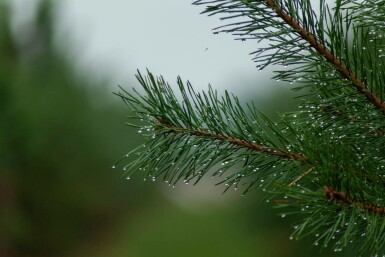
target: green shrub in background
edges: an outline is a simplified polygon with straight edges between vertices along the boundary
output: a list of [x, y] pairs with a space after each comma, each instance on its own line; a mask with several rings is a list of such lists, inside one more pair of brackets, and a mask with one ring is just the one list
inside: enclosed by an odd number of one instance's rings
[[76, 74], [62, 53], [58, 53], [52, 45], [52, 21], [50, 17], [50, 5], [43, 1], [35, 25], [24, 33], [29, 36], [19, 43], [11, 36], [8, 9], [3, 4], [0, 8], [0, 227], [0, 256], [60, 256], [106, 233], [121, 216], [130, 217], [130, 207], [140, 204], [129, 192], [133, 185], [127, 187], [119, 174], [110, 170], [111, 164], [122, 151], [122, 146], [136, 140], [129, 137], [122, 143], [124, 124], [118, 124], [122, 112], [112, 104], [94, 105], [98, 101], [107, 101], [105, 95], [112, 99], [112, 94], [97, 87], [85, 87], [89, 82]]

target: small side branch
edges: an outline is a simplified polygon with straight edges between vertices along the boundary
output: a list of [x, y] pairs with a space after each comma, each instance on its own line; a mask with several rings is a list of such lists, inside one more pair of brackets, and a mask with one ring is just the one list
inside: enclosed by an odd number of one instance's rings
[[364, 209], [370, 212], [383, 215], [385, 214], [385, 208], [383, 207], [378, 207], [371, 204], [367, 204], [356, 200], [347, 196], [344, 192], [340, 192], [336, 191], [331, 187], [326, 186], [324, 189], [324, 194], [326, 198], [330, 200], [335, 202], [339, 202], [350, 205], [355, 205]]
[[322, 56], [338, 70], [343, 77], [352, 82], [352, 83], [359, 93], [365, 96], [373, 105], [382, 110], [383, 114], [385, 114], [385, 103], [381, 101], [381, 98], [371, 93], [363, 82], [343, 64], [341, 59], [334, 55], [332, 53], [326, 46], [317, 41], [317, 40], [310, 32], [305, 29], [294, 19], [272, 0], [265, 0], [265, 4], [269, 7], [273, 9], [278, 16], [287, 24], [291, 27], [305, 40]]
[[303, 173], [293, 181], [289, 184], [288, 183], [288, 187], [290, 187], [297, 183], [301, 180], [312, 171], [315, 167], [312, 167], [310, 168]]

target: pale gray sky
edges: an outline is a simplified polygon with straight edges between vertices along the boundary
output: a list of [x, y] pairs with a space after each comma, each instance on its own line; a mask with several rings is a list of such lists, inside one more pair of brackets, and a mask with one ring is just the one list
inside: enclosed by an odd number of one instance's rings
[[[250, 90], [250, 83], [238, 82], [238, 78], [245, 78], [250, 81], [260, 81], [261, 77], [270, 77], [257, 71], [249, 53], [256, 49], [256, 42], [247, 42], [235, 41], [231, 35], [213, 35], [211, 29], [221, 24], [218, 17], [209, 17], [199, 14], [204, 8], [191, 5], [192, 0], [148, 0], [144, 1], [128, 0], [60, 0], [58, 11], [60, 41], [75, 47], [77, 61], [81, 67], [110, 77], [114, 85], [118, 84], [125, 85], [128, 81], [136, 73], [136, 69], [144, 70], [148, 68], [154, 73], [164, 75], [168, 81], [174, 82], [178, 74], [185, 80], [190, 80], [196, 89], [207, 89], [208, 82], [217, 88], [226, 88], [236, 93], [246, 90]], [[254, 93], [263, 92], [267, 88], [260, 83], [253, 88]]]
[[[271, 87], [266, 81], [272, 76], [271, 72], [265, 70], [260, 72], [256, 69], [249, 53], [258, 48], [256, 41], [235, 41], [232, 35], [213, 35], [211, 30], [215, 27], [222, 24], [217, 16], [211, 17], [199, 14], [204, 8], [191, 5], [192, 0], [81, 0], [56, 0], [57, 36], [58, 42], [66, 49], [70, 46], [70, 55], [79, 68], [88, 72], [97, 79], [108, 76], [112, 88], [119, 84], [125, 86], [131, 86], [137, 68], [144, 72], [147, 67], [155, 74], [164, 75], [169, 82], [173, 83], [179, 74], [185, 80], [190, 80], [196, 89], [207, 89], [207, 85], [211, 83], [213, 87], [220, 89], [228, 89], [236, 94], [267, 94]], [[27, 22], [32, 13], [31, 9], [38, 0], [7, 0], [15, 6], [18, 23]]]

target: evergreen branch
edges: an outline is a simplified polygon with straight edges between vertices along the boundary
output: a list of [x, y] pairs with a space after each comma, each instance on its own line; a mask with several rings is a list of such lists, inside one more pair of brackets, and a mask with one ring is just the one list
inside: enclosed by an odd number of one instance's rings
[[[279, 64], [285, 66], [292, 64], [297, 66], [290, 70], [279, 71], [274, 79], [295, 82], [301, 81], [317, 84], [322, 80], [321, 86], [336, 84], [340, 87], [351, 87], [385, 115], [385, 103], [383, 103], [385, 82], [385, 72], [376, 66], [385, 65], [383, 50], [383, 40], [381, 36], [375, 37], [370, 33], [366, 32], [367, 28], [363, 26], [353, 26], [354, 37], [352, 51], [349, 51], [348, 37], [352, 26], [352, 18], [347, 9], [344, 17], [341, 12], [346, 3], [338, 2], [333, 15], [324, 0], [320, 0], [320, 11], [319, 18], [312, 10], [310, 1], [282, 1], [266, 0], [230, 1], [226, 0], [206, 1], [200, 0], [193, 3], [197, 5], [208, 4], [206, 11], [211, 15], [221, 13], [231, 13], [228, 17], [220, 18], [223, 20], [246, 17], [250, 20], [222, 26], [215, 30], [225, 28], [220, 32], [229, 32], [242, 37], [242, 40], [255, 38], [259, 40], [270, 40], [269, 47], [264, 47], [252, 53], [256, 55], [255, 61], [262, 64], [258, 66], [261, 70], [268, 65]], [[375, 54], [366, 49], [375, 49]], [[372, 5], [372, 9], [378, 5]], [[329, 20], [334, 24], [328, 24]]]
[[342, 76], [352, 82], [352, 84], [356, 87], [358, 92], [363, 95], [378, 108], [385, 114], [385, 104], [379, 96], [374, 95], [368, 90], [366, 85], [355, 76], [343, 63], [341, 59], [331, 53], [331, 51], [326, 48], [326, 46], [317, 41], [317, 40], [310, 32], [305, 29], [294, 19], [280, 7], [272, 0], [264, 0], [267, 6], [273, 9], [280, 18], [284, 21], [291, 27], [305, 40], [322, 56], [330, 63], [336, 67], [336, 68]]
[[225, 177], [219, 184], [226, 184], [227, 188], [242, 186], [246, 187], [245, 193], [257, 187], [283, 199], [272, 201], [283, 207], [296, 208], [292, 213], [304, 215], [304, 219], [295, 228], [294, 239], [315, 234], [317, 246], [322, 240], [324, 247], [331, 243], [339, 251], [354, 241], [360, 248], [373, 254], [380, 253], [385, 249], [385, 219], [384, 181], [385, 177], [385, 121], [383, 116], [385, 112], [385, 58], [384, 49], [385, 35], [381, 29], [371, 27], [370, 21], [382, 25], [384, 13], [377, 15], [376, 10], [385, 11], [383, 0], [363, 0], [363, 5], [357, 0], [336, 0], [336, 6], [332, 9], [321, 0], [319, 15], [314, 12], [309, 0], [197, 0], [194, 4], [207, 4], [206, 13], [228, 15], [221, 20], [238, 19], [235, 23], [219, 27], [215, 32], [230, 32], [244, 40], [253, 39], [270, 41], [268, 45], [252, 53], [261, 70], [268, 65], [282, 65], [286, 68], [277, 74], [274, 79], [301, 83], [297, 90], [311, 86], [297, 112], [285, 114], [278, 124], [273, 122], [257, 110], [253, 104], [241, 105], [237, 97], [226, 92], [221, 98], [210, 86], [208, 92], [196, 93], [188, 81], [187, 86], [178, 78], [179, 93], [178, 97], [162, 77], [154, 77], [149, 71], [147, 76], [136, 75], [144, 90], [145, 94], [122, 92], [118, 94], [132, 109], [138, 122], [128, 123], [146, 136], [146, 145], [131, 152], [140, 156], [123, 167], [129, 177], [137, 172], [148, 175], [153, 180], [160, 177], [171, 186], [183, 179], [184, 183], [197, 182], [211, 170], [212, 176]]
[[[311, 163], [310, 159], [300, 152], [300, 148], [297, 142], [281, 132], [280, 128], [257, 110], [253, 104], [247, 105], [248, 113], [244, 110], [235, 96], [231, 96], [225, 91], [225, 97], [219, 99], [216, 92], [210, 88], [208, 93], [195, 93], [190, 84], [186, 87], [179, 77], [178, 82], [182, 100], [178, 100], [171, 88], [162, 77], [155, 78], [150, 72], [147, 76], [142, 76], [139, 71], [137, 78], [145, 91], [145, 95], [137, 93], [134, 95], [124, 90], [118, 94], [133, 110], [140, 123], [127, 123], [131, 126], [140, 128], [138, 132], [148, 131], [146, 147], [137, 149], [124, 157], [121, 162], [134, 153], [141, 155], [133, 162], [127, 164], [124, 168], [130, 178], [135, 172], [147, 170], [147, 175], [153, 179], [160, 176], [169, 184], [175, 185], [181, 179], [187, 183], [194, 179], [196, 184], [210, 169], [214, 169], [213, 176], [221, 176], [226, 173], [228, 174], [222, 182], [227, 184], [226, 191], [232, 184], [236, 189], [239, 183], [246, 185], [245, 193], [252, 189], [258, 181], [266, 189], [293, 179], [296, 171], [306, 167]], [[229, 170], [236, 165], [242, 165], [241, 169], [235, 173], [229, 174]], [[276, 177], [278, 171], [283, 175]]]
[[332, 201], [336, 202], [338, 201], [349, 205], [353, 204], [370, 212], [377, 214], [384, 215], [385, 213], [385, 208], [372, 205], [373, 204], [367, 204], [356, 200], [347, 196], [344, 192], [340, 192], [336, 191], [331, 187], [326, 186], [324, 189], [324, 193], [325, 197]]

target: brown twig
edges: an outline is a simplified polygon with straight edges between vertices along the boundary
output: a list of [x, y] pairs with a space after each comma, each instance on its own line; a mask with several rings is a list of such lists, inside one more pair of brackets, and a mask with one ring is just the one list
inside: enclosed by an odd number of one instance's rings
[[187, 130], [183, 130], [171, 129], [170, 132], [175, 133], [187, 133], [194, 136], [210, 138], [216, 140], [224, 141], [237, 146], [244, 148], [277, 156], [288, 159], [300, 160], [308, 163], [307, 157], [301, 154], [293, 154], [285, 152], [258, 144], [249, 143], [249, 142], [241, 140], [231, 136], [218, 133], [215, 133], [202, 130], [195, 131]]
[[347, 196], [344, 192], [340, 192], [336, 191], [331, 187], [329, 187], [325, 186], [324, 190], [324, 194], [326, 198], [336, 202], [338, 201], [343, 203], [345, 204], [352, 205], [352, 204], [357, 206], [374, 213], [384, 215], [385, 213], [385, 208], [383, 207], [378, 207], [371, 204], [367, 204], [354, 199]]
[[218, 141], [226, 142], [239, 147], [249, 149], [258, 152], [266, 153], [270, 155], [278, 156], [282, 158], [302, 161], [310, 164], [310, 160], [302, 154], [295, 154], [289, 153], [276, 149], [269, 147], [264, 146], [260, 144], [252, 143], [227, 135], [215, 132], [208, 131], [203, 129], [197, 130], [188, 129], [180, 128], [176, 128], [170, 125], [167, 121], [163, 119], [159, 119], [157, 125], [161, 128], [165, 130], [165, 133], [186, 134], [199, 137], [208, 138], [215, 140], [220, 140]]
[[289, 184], [288, 183], [288, 187], [290, 187], [295, 184], [297, 183], [312, 171], [315, 167], [312, 167], [310, 168], [303, 173], [293, 181]]
[[336, 67], [336, 68], [342, 76], [352, 82], [352, 83], [359, 93], [363, 95], [374, 105], [378, 108], [382, 110], [383, 114], [385, 114], [385, 105], [378, 96], [374, 95], [368, 90], [366, 86], [361, 80], [357, 78], [355, 74], [351, 71], [343, 64], [341, 59], [334, 55], [332, 53], [326, 46], [318, 42], [316, 38], [308, 31], [301, 26], [297, 21], [276, 4], [274, 0], [264, 0], [265, 4], [274, 10], [277, 15], [281, 18], [300, 35], [302, 39], [306, 40], [310, 45], [312, 47], [322, 56], [330, 63]]

